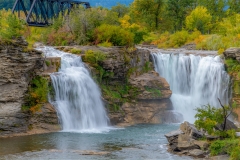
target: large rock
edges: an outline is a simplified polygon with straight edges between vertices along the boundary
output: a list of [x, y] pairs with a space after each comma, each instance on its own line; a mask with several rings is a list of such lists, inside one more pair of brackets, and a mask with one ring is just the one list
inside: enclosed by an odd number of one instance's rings
[[180, 134], [181, 135], [185, 132], [181, 132], [183, 131], [179, 129], [179, 130], [172, 131], [166, 134], [165, 135], [165, 136], [170, 144], [177, 143], [178, 142], [178, 138]]
[[195, 126], [194, 125], [189, 123], [189, 122], [186, 121], [180, 125], [180, 128], [182, 131], [193, 139], [198, 139], [203, 137], [203, 133], [197, 130]]
[[131, 85], [139, 89], [140, 93], [137, 97], [137, 98], [142, 100], [151, 99], [159, 99], [170, 98], [172, 92], [170, 89], [170, 87], [166, 80], [164, 78], [160, 77], [158, 73], [154, 71], [149, 72], [151, 73], [145, 73], [141, 75], [130, 79], [129, 81]]
[[189, 155], [192, 156], [196, 158], [204, 158], [206, 153], [203, 151], [199, 149], [194, 149], [190, 151], [189, 150]]
[[[229, 130], [234, 129], [236, 130], [237, 128], [235, 124], [231, 121], [228, 119], [226, 121], [225, 130]], [[224, 127], [224, 124], [218, 124], [215, 128], [218, 130], [222, 131]]]
[[199, 149], [200, 147], [194, 143], [194, 139], [193, 139], [189, 136], [190, 135], [182, 134], [178, 136], [177, 146], [178, 150], [182, 151], [185, 150]]
[[232, 47], [228, 49], [223, 52], [223, 53], [225, 57], [226, 58], [230, 58], [238, 60], [240, 63], [240, 48]]

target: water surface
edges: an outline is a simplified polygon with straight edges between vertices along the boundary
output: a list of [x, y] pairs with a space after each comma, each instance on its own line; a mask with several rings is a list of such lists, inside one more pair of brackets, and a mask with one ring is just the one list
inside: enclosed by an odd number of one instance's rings
[[[149, 125], [139, 125], [128, 127], [124, 129], [115, 129], [108, 132], [96, 133], [73, 133], [61, 132], [46, 134], [1, 139], [0, 140], [0, 159], [7, 160], [15, 159], [20, 160], [37, 159], [35, 160], [50, 159], [87, 159], [102, 160], [109, 159], [124, 160], [122, 159], [131, 160], [153, 160], [157, 159], [166, 160], [177, 160], [192, 159], [189, 157], [181, 157], [167, 152], [167, 140], [163, 135], [171, 131], [179, 128], [179, 124], [163, 124], [153, 125], [147, 124]], [[108, 154], [102, 155], [81, 155], [85, 151], [108, 152]]]

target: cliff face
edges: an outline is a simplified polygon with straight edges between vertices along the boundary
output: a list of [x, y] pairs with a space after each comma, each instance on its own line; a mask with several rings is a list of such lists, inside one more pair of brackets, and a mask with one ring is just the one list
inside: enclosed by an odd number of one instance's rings
[[[26, 50], [28, 44], [22, 39], [20, 38], [15, 40], [10, 44], [0, 44], [0, 135], [12, 133], [25, 132], [32, 128], [33, 124], [31, 119], [36, 116], [28, 112], [22, 112], [21, 108], [24, 102], [24, 98], [27, 91], [29, 83], [33, 77], [37, 74], [42, 72], [43, 68], [44, 60], [41, 55], [42, 53], [34, 50], [28, 51]], [[52, 112], [56, 115], [56, 111]], [[45, 113], [42, 114], [45, 115]]]
[[8, 45], [0, 45], [0, 91], [1, 89], [0, 96], [0, 131], [16, 132], [23, 131], [27, 130], [27, 120], [29, 115], [22, 112], [21, 109], [24, 99], [25, 92], [27, 92], [28, 84], [36, 69], [41, 68], [41, 53], [35, 51], [25, 52], [24, 50], [28, 44], [21, 39], [19, 39]]
[[223, 54], [226, 60], [225, 61], [226, 67], [228, 72], [231, 77], [232, 85], [232, 93], [231, 98], [232, 96], [232, 101], [236, 103], [237, 104], [237, 108], [234, 112], [239, 116], [236, 117], [236, 121], [237, 119], [239, 123], [240, 121], [240, 73], [239, 75], [240, 69], [240, 48], [228, 48]]

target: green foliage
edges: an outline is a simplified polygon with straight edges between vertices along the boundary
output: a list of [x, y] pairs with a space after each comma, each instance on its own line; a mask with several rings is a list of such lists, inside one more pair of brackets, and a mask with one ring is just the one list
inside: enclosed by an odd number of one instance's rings
[[167, 2], [167, 6], [166, 8], [167, 14], [166, 14], [168, 19], [170, 19], [171, 23], [169, 24], [173, 24], [174, 28], [174, 31], [178, 31], [184, 28], [184, 23], [185, 17], [194, 9], [195, 1], [196, 0], [183, 0], [179, 1], [173, 0], [168, 0]]
[[96, 28], [95, 32], [95, 36], [97, 40], [95, 40], [99, 43], [105, 42], [109, 42], [113, 44], [114, 45], [119, 46], [132, 45], [133, 43], [133, 39], [134, 35], [130, 32], [126, 30], [125, 30], [119, 26], [103, 24], [103, 25], [100, 26]]
[[43, 104], [47, 102], [47, 96], [50, 89], [49, 90], [48, 84], [48, 80], [42, 77], [38, 76], [37, 75], [30, 83], [30, 87], [29, 85], [27, 96], [25, 98], [25, 103], [22, 107], [23, 110], [27, 111], [29, 110], [34, 113], [35, 112], [39, 110]]
[[160, 90], [155, 88], [145, 87], [146, 92], [147, 91], [152, 93], [151, 94], [155, 97], [161, 97], [162, 95], [161, 91]]
[[82, 52], [80, 49], [74, 48], [70, 50], [70, 53], [75, 54], [81, 54]]
[[106, 99], [110, 102], [109, 107], [110, 111], [117, 112], [115, 111], [119, 111], [121, 105], [126, 102], [129, 102], [136, 99], [136, 97], [139, 93], [138, 89], [137, 88], [130, 85], [126, 83], [124, 84], [119, 84], [121, 83], [114, 85], [116, 86], [112, 85], [103, 84], [104, 83], [100, 84], [102, 91], [103, 94]]
[[210, 28], [210, 24], [212, 17], [208, 12], [208, 11], [205, 7], [199, 6], [197, 7], [192, 11], [190, 15], [186, 17], [186, 28], [190, 30], [192, 30], [196, 29], [202, 32], [203, 33], [207, 33], [207, 32]]
[[159, 24], [161, 17], [162, 9], [164, 5], [164, 1], [162, 0], [147, 0], [149, 1], [143, 0], [135, 0], [132, 4], [130, 10], [132, 16], [134, 21], [146, 26], [148, 29], [152, 29], [155, 30], [159, 28]]
[[148, 61], [144, 64], [143, 68], [143, 72], [146, 73], [150, 71], [151, 69], [150, 62]]
[[212, 156], [223, 154], [228, 154], [230, 155], [230, 159], [234, 160], [238, 160], [240, 157], [239, 150], [240, 140], [238, 139], [227, 139], [223, 140], [218, 140], [211, 143], [210, 148], [210, 152]]
[[102, 61], [105, 60], [106, 56], [105, 54], [99, 51], [96, 51], [88, 50], [85, 52], [85, 56], [84, 61], [92, 64], [97, 64]]
[[21, 21], [15, 16], [17, 15], [12, 14], [10, 10], [8, 11], [3, 10], [1, 11], [0, 12], [0, 19], [1, 17], [0, 24], [0, 39], [4, 41], [10, 41], [14, 38], [17, 38], [21, 36], [22, 28], [23, 30], [23, 25]]
[[240, 65], [238, 61], [230, 58], [225, 60], [225, 65], [226, 63], [227, 68], [226, 68], [228, 73], [235, 72], [240, 72]]
[[179, 47], [185, 44], [188, 40], [189, 33], [187, 31], [183, 30], [181, 31], [177, 31], [174, 35], [173, 33], [170, 37], [170, 44], [174, 47]]
[[45, 63], [49, 68], [50, 64], [50, 61], [45, 61]]
[[196, 120], [194, 124], [198, 129], [202, 129], [201, 128], [205, 130], [210, 134], [214, 134], [214, 127], [218, 124], [222, 124], [224, 119], [221, 108], [216, 108], [209, 105], [206, 105], [202, 107], [195, 109], [197, 110], [197, 114], [195, 116]]

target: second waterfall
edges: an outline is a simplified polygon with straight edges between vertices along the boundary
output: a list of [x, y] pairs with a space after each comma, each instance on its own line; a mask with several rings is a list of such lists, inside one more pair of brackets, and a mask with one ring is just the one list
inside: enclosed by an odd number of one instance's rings
[[179, 112], [183, 114], [185, 120], [190, 122], [194, 122], [195, 108], [198, 107], [209, 104], [216, 107], [220, 107], [218, 99], [219, 98], [223, 104], [228, 104], [229, 84], [230, 80], [229, 76], [225, 70], [224, 65], [220, 57], [212, 55], [208, 56], [193, 55], [193, 54], [188, 55], [180, 53], [178, 54], [165, 54], [158, 52], [152, 53], [154, 62], [155, 70], [163, 77], [167, 80], [170, 85], [172, 92], [171, 100], [173, 104], [174, 109]]
[[61, 67], [59, 72], [51, 74], [51, 79], [54, 87], [55, 93], [55, 100], [52, 102], [56, 109], [58, 113], [62, 127], [63, 131], [86, 132], [98, 132], [106, 129], [108, 125], [109, 121], [103, 103], [101, 99], [101, 93], [96, 83], [94, 82], [85, 66], [80, 57], [75, 55], [62, 52], [50, 47], [39, 48], [39, 50], [43, 51], [46, 57], [61, 57]]

